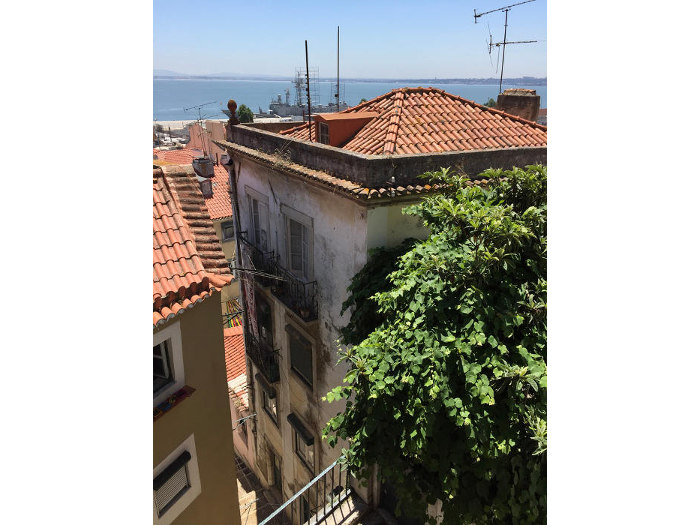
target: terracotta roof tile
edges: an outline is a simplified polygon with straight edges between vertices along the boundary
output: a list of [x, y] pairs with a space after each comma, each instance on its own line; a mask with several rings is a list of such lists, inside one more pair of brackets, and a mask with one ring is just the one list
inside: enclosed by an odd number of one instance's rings
[[238, 326], [224, 329], [224, 341], [227, 378], [229, 389], [229, 394], [233, 400], [237, 398], [245, 408], [248, 408], [247, 376], [246, 369], [246, 362], [243, 332], [242, 326]]
[[[410, 154], [449, 151], [463, 151], [480, 149], [547, 146], [546, 127], [518, 117], [476, 103], [438, 89], [430, 88], [401, 88], [344, 111], [339, 114], [373, 111], [379, 114], [356, 133], [342, 148], [364, 154]], [[302, 140], [308, 140], [308, 124], [280, 132]], [[312, 140], [316, 141], [315, 125], [312, 129]], [[450, 131], [449, 139], [443, 138]]]
[[245, 351], [243, 331], [242, 325], [230, 328], [224, 328], [224, 342], [227, 376], [227, 381], [230, 381], [246, 373]]
[[[216, 220], [232, 217], [231, 206], [231, 202], [229, 192], [229, 178], [227, 169], [220, 164], [214, 166], [214, 175], [212, 182], [213, 196], [204, 200], [211, 219]], [[154, 159], [153, 163], [158, 166], [173, 165], [191, 165], [193, 159], [202, 156], [202, 152], [196, 149], [187, 148], [176, 150], [161, 150], [153, 149]]]
[[153, 324], [157, 325], [211, 295], [212, 290], [219, 290], [233, 279], [209, 216], [198, 184], [191, 166], [168, 166], [153, 169]]

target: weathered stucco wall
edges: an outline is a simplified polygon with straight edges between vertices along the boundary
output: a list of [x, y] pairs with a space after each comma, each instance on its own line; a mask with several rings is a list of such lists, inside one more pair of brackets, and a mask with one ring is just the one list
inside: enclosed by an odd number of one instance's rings
[[240, 525], [233, 443], [231, 439], [231, 423], [229, 406], [220, 311], [220, 295], [219, 292], [176, 317], [180, 324], [185, 379], [185, 384], [197, 389], [193, 395], [155, 421], [153, 427], [153, 462], [154, 468], [191, 434], [194, 434], [202, 492], [172, 523], [186, 525], [196, 523]]
[[384, 246], [390, 247], [398, 245], [405, 239], [411, 237], [421, 239], [426, 238], [429, 232], [422, 224], [421, 220], [417, 217], [410, 215], [406, 215], [402, 213], [403, 208], [411, 204], [404, 202], [400, 204], [370, 208], [368, 214], [367, 247], [369, 249]]
[[[279, 254], [283, 265], [287, 266], [286, 230], [283, 207], [288, 207], [310, 218], [313, 232], [313, 278], [318, 284], [319, 319], [305, 323], [272, 294], [270, 289], [257, 286], [258, 291], [272, 307], [273, 347], [279, 351], [280, 382], [276, 383], [279, 417], [276, 425], [263, 409], [260, 388], [255, 388], [254, 395], [258, 448], [258, 460], [254, 467], [264, 484], [273, 485], [270, 451], [282, 458], [283, 498], [288, 498], [339, 456], [342, 444], [332, 449], [321, 438], [322, 430], [329, 419], [344, 409], [342, 401], [331, 404], [320, 400], [329, 390], [340, 384], [347, 370], [346, 364], [338, 365], [337, 344], [340, 329], [349, 322], [349, 313], [340, 314], [351, 279], [366, 263], [368, 250], [373, 247], [398, 244], [407, 237], [423, 238], [428, 234], [417, 218], [400, 213], [406, 202], [376, 207], [367, 207], [307, 183], [302, 179], [278, 173], [273, 169], [240, 157], [235, 162], [241, 161], [238, 183], [242, 231], [252, 232], [248, 195], [267, 203], [269, 211], [269, 248]], [[313, 344], [313, 387], [306, 384], [291, 368], [288, 336], [285, 327], [292, 326]], [[315, 464], [311, 473], [294, 452], [292, 427], [286, 418], [293, 411], [314, 436]], [[367, 489], [361, 488], [360, 494], [368, 500]], [[259, 371], [254, 366], [250, 379]]]
[[[338, 328], [347, 324], [349, 315], [340, 316], [341, 305], [351, 278], [366, 262], [367, 211], [365, 207], [299, 180], [291, 178], [247, 160], [242, 160], [238, 188], [241, 205], [242, 230], [251, 231], [251, 215], [246, 194], [247, 187], [268, 198], [271, 248], [280, 254], [282, 262], [286, 266], [287, 256], [285, 221], [282, 211], [282, 204], [311, 218], [313, 233], [313, 279], [318, 282], [319, 315], [317, 320], [307, 323], [298, 317], [266, 289], [262, 291], [273, 308], [273, 324], [274, 348], [280, 350], [280, 382], [276, 385], [279, 389], [279, 428], [275, 425], [258, 404], [258, 440], [263, 433], [278, 455], [283, 458], [284, 497], [290, 496], [317, 473], [337, 458], [340, 448], [331, 449], [321, 441], [321, 431], [328, 419], [343, 408], [319, 401], [331, 388], [340, 383], [346, 368], [336, 366], [337, 356], [335, 342], [339, 334]], [[288, 338], [285, 328], [289, 323], [313, 343], [313, 387], [309, 387], [291, 369]], [[314, 435], [315, 463], [313, 476], [294, 453], [292, 427], [285, 417], [293, 410]], [[256, 404], [262, 401], [257, 388], [255, 396]], [[261, 472], [270, 484], [269, 472]]]
[[232, 437], [235, 451], [252, 470], [255, 459], [253, 444], [253, 422], [250, 418], [242, 424], [239, 420], [251, 415], [250, 409], [246, 409], [237, 399], [229, 396], [229, 405], [231, 413], [232, 429]]

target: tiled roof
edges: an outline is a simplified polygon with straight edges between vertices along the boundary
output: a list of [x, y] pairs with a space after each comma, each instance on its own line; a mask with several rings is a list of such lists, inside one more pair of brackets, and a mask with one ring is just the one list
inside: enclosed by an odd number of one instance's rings
[[244, 342], [243, 327], [241, 326], [230, 328], [224, 328], [224, 341], [226, 365], [229, 394], [232, 398], [238, 398], [245, 408], [249, 407], [248, 400], [245, 349]]
[[245, 352], [243, 329], [242, 325], [230, 328], [224, 328], [224, 342], [226, 362], [227, 378], [228, 382], [246, 373]]
[[[219, 164], [214, 166], [214, 176], [212, 180], [213, 196], [205, 199], [205, 203], [210, 216], [213, 220], [217, 220], [232, 217], [231, 202], [229, 192], [229, 179], [228, 172], [223, 165]], [[180, 165], [191, 164], [193, 159], [202, 155], [200, 150], [185, 148], [186, 149], [166, 150], [153, 149], [154, 158], [153, 163], [158, 166], [169, 165]]]
[[[412, 154], [504, 148], [547, 146], [546, 128], [531, 121], [489, 108], [439, 89], [430, 88], [400, 88], [339, 113], [378, 112], [378, 116], [362, 127], [342, 148], [346, 150], [372, 155], [395, 154]], [[308, 124], [280, 132], [302, 140], [309, 140]], [[315, 126], [312, 126], [312, 139], [316, 141]]]
[[[322, 171], [316, 170], [296, 163], [288, 162], [280, 164], [278, 157], [238, 144], [227, 142], [223, 143], [227, 149], [240, 153], [257, 162], [308, 180], [329, 188], [345, 196], [362, 201], [374, 201], [379, 199], [404, 197], [427, 193], [438, 190], [436, 186], [428, 184], [419, 184], [403, 186], [399, 185], [393, 188], [370, 188], [348, 180], [331, 175]], [[489, 183], [489, 179], [478, 179], [468, 182], [473, 185], [481, 185]]]
[[153, 169], [153, 325], [157, 325], [171, 318], [187, 308], [209, 296], [213, 290], [219, 290], [233, 279], [208, 213], [193, 170], [191, 166], [167, 166]]

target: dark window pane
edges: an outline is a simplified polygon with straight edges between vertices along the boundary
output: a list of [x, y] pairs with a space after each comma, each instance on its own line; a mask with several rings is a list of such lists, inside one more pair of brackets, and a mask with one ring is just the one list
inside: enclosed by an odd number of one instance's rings
[[290, 331], [289, 339], [290, 343], [291, 365], [309, 384], [313, 384], [312, 355], [311, 346], [309, 342], [299, 335], [297, 335], [296, 331], [292, 332]]
[[162, 377], [166, 377], [166, 372], [163, 360], [159, 357], [154, 356], [153, 361], [153, 372], [154, 376]]

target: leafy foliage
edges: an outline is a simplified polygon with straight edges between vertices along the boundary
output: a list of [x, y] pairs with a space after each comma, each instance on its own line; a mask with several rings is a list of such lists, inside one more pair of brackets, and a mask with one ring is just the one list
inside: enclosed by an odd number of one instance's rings
[[493, 98], [489, 98], [489, 99], [486, 103], [482, 104], [487, 107], [494, 107], [498, 104], [497, 103]]
[[352, 311], [350, 320], [347, 326], [341, 329], [341, 342], [345, 344], [358, 344], [380, 325], [384, 318], [377, 310], [376, 305], [371, 299], [374, 294], [388, 290], [392, 286], [387, 276], [398, 268], [399, 257], [408, 251], [415, 244], [415, 239], [406, 239], [400, 245], [389, 248], [381, 247], [371, 251], [367, 262], [361, 271], [354, 276], [348, 289], [350, 296], [342, 305], [341, 316], [348, 308]]
[[238, 119], [241, 123], [246, 123], [253, 122], [254, 116], [253, 112], [249, 107], [244, 104], [241, 104], [236, 111], [236, 115]]
[[[358, 317], [348, 326], [347, 341], [362, 340], [341, 354], [351, 367], [342, 384], [327, 394], [327, 401], [346, 400], [346, 409], [330, 420], [323, 434], [334, 447], [338, 437], [350, 441], [345, 459], [360, 478], [369, 477], [369, 467], [378, 464], [382, 478], [394, 486], [399, 500], [398, 513], [425, 516], [426, 505], [442, 500], [443, 524], [484, 523], [543, 523], [546, 519], [546, 170], [539, 165], [510, 171], [488, 170], [482, 175], [493, 179], [488, 187], [473, 186], [447, 170], [425, 175], [434, 183], [448, 188], [403, 211], [420, 217], [431, 233], [426, 241], [419, 241], [399, 259], [397, 269], [388, 276], [390, 286], [373, 295], [381, 324], [365, 337]], [[369, 293], [359, 282], [370, 283], [366, 276], [353, 281], [351, 298], [343, 306], [359, 305]]]

